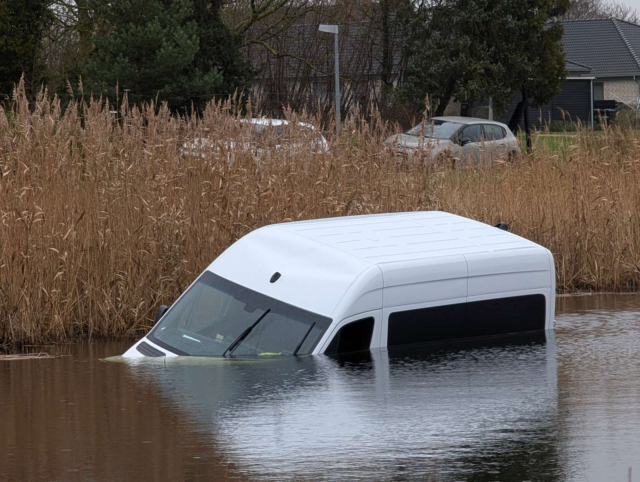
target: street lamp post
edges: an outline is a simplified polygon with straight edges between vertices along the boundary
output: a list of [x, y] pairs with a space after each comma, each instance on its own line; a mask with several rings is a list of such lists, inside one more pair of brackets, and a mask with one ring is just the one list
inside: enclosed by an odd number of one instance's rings
[[338, 30], [338, 25], [330, 25], [322, 24], [318, 26], [320, 32], [330, 33], [334, 34], [335, 64], [334, 74], [335, 76], [335, 105], [336, 127], [336, 132], [339, 136], [340, 130], [341, 119], [340, 110], [341, 99], [340, 96], [339, 73], [339, 53]]

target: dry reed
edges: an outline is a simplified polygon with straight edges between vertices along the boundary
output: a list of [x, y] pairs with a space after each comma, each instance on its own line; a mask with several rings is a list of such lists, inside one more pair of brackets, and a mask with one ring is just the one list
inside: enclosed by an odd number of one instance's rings
[[[0, 343], [34, 343], [65, 340], [80, 336], [138, 336], [150, 327], [156, 305], [172, 302], [191, 280], [233, 241], [259, 226], [282, 221], [356, 214], [441, 209], [491, 223], [506, 221], [515, 232], [551, 248], [555, 256], [559, 291], [636, 289], [640, 280], [640, 144], [632, 132], [608, 129], [601, 136], [581, 130], [569, 145], [555, 152], [542, 144], [534, 154], [488, 169], [437, 170], [422, 163], [399, 162], [382, 144], [392, 129], [376, 115], [365, 119], [354, 115], [345, 122], [340, 140], [331, 139], [331, 151], [319, 154], [306, 149], [262, 149], [258, 162], [252, 150], [237, 150], [229, 163], [224, 142], [220, 152], [210, 148], [204, 157], [179, 155], [183, 142], [197, 138], [228, 139], [242, 145], [241, 115], [232, 101], [210, 106], [201, 119], [173, 117], [165, 107], [120, 108], [116, 115], [100, 102], [72, 104], [63, 113], [59, 102], [43, 93], [31, 108], [20, 89], [13, 105], [0, 114]], [[303, 129], [293, 129], [292, 137], [303, 138]]]

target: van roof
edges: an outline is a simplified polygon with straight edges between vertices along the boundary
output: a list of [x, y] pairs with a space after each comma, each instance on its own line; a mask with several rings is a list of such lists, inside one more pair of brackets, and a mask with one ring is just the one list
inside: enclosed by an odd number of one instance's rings
[[279, 224], [271, 226], [326, 245], [360, 259], [372, 265], [411, 260], [445, 256], [498, 251], [509, 251], [533, 247], [540, 248], [537, 244], [514, 234], [470, 219], [440, 211], [432, 211], [343, 217]]
[[[382, 272], [387, 273], [387, 283], [401, 282], [412, 277], [439, 276], [443, 269], [446, 276], [455, 275], [455, 266], [466, 263], [464, 258], [488, 258], [488, 270], [504, 270], [503, 263], [518, 271], [518, 264], [529, 263], [539, 264], [539, 259], [548, 259], [546, 249], [521, 237], [485, 224], [443, 212], [414, 212], [391, 214], [352, 216], [272, 225], [253, 231], [233, 244], [207, 268], [226, 279], [284, 302], [326, 316], [334, 316], [334, 311], [349, 290], [369, 291], [381, 288]], [[282, 273], [277, 282], [270, 282], [275, 272]], [[442, 268], [424, 269], [427, 265], [438, 265]]]

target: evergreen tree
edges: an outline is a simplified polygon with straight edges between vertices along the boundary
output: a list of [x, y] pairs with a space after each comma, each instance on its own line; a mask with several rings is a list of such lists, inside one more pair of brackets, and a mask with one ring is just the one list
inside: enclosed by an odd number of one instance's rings
[[491, 60], [491, 48], [483, 39], [483, 30], [495, 20], [490, 9], [491, 0], [440, 0], [423, 5], [417, 10], [415, 19], [411, 27], [411, 33], [405, 47], [407, 56], [410, 60], [402, 89], [400, 91], [401, 98], [415, 107], [424, 106], [425, 98], [427, 94], [440, 99], [434, 115], [442, 115], [446, 107], [453, 98], [472, 101], [483, 96], [491, 87], [499, 73]]
[[40, 50], [43, 33], [50, 23], [52, 17], [47, 0], [0, 0], [0, 101], [11, 97], [14, 85], [18, 82], [23, 74], [25, 75], [25, 85], [28, 92], [32, 92], [40, 87], [40, 83], [43, 79], [45, 69], [40, 58]]
[[491, 97], [497, 109], [504, 109], [518, 92], [523, 92], [537, 104], [546, 103], [559, 93], [561, 82], [566, 74], [561, 42], [563, 30], [558, 18], [569, 9], [569, 0], [435, 0], [417, 9], [411, 32], [405, 47], [410, 60], [404, 84], [399, 93], [404, 100], [415, 105], [424, 105], [425, 95], [430, 94], [441, 99], [435, 115], [441, 115], [451, 99], [471, 101]]
[[494, 43], [511, 47], [495, 52], [496, 62], [508, 66], [504, 72], [503, 83], [510, 88], [510, 92], [521, 92], [524, 104], [523, 114], [527, 141], [527, 150], [531, 150], [531, 138], [528, 120], [528, 103], [530, 98], [536, 107], [549, 102], [560, 93], [562, 80], [566, 77], [565, 57], [561, 45], [564, 30], [559, 19], [567, 13], [571, 5], [570, 0], [530, 0], [523, 2], [516, 0], [501, 0], [497, 13], [502, 22], [491, 30]]
[[242, 45], [242, 38], [232, 34], [221, 18], [220, 13], [224, 4], [224, 0], [194, 0], [194, 19], [198, 26], [198, 34], [200, 42], [200, 47], [195, 58], [195, 67], [201, 71], [205, 72], [215, 68], [223, 74], [223, 81], [218, 90], [219, 94], [231, 94], [236, 90], [245, 88], [253, 73], [245, 56], [239, 52]]
[[[201, 12], [197, 11], [192, 0], [113, 0], [95, 7], [99, 24], [98, 31], [94, 39], [95, 48], [90, 59], [86, 62], [84, 70], [88, 85], [94, 94], [106, 94], [113, 100], [117, 85], [122, 93], [126, 88], [132, 101], [150, 100], [157, 97], [159, 101], [167, 101], [172, 109], [188, 107], [192, 103], [201, 104], [215, 95], [227, 93], [236, 86], [243, 86], [245, 81], [244, 73], [233, 69], [240, 54], [222, 25], [219, 15], [219, 4], [213, 11], [205, 12], [201, 4], [207, 3], [212, 6], [212, 2], [197, 1]], [[200, 26], [196, 20], [198, 12], [204, 14], [211, 23], [206, 29]], [[227, 59], [234, 60], [227, 76]]]

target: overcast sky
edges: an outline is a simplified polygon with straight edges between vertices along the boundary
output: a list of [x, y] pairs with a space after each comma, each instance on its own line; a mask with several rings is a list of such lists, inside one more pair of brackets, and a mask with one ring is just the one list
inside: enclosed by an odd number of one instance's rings
[[640, 12], [640, 0], [621, 0], [621, 3], [627, 4], [627, 5], [631, 6]]

